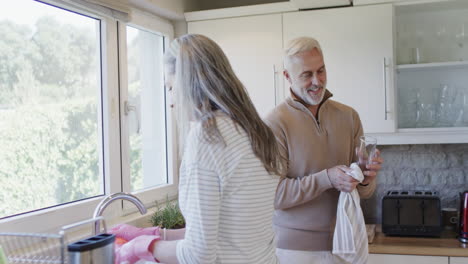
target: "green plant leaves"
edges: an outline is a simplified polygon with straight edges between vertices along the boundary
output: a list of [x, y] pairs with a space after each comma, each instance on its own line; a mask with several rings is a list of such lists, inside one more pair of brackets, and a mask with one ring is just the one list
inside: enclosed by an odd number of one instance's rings
[[181, 212], [176, 200], [172, 201], [171, 202], [167, 196], [165, 205], [162, 209], [160, 203], [156, 202], [157, 211], [153, 214], [150, 220], [153, 226], [158, 226], [162, 228], [171, 229], [176, 229], [185, 227], [185, 220]]

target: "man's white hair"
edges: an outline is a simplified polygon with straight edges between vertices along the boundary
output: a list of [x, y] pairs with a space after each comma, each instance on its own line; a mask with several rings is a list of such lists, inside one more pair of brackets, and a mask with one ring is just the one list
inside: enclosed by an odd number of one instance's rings
[[316, 39], [309, 37], [298, 37], [288, 42], [287, 46], [284, 50], [284, 61], [285, 69], [287, 70], [290, 68], [291, 62], [292, 57], [301, 52], [313, 50], [315, 47], [319, 52], [319, 53], [323, 56], [322, 50], [319, 43]]

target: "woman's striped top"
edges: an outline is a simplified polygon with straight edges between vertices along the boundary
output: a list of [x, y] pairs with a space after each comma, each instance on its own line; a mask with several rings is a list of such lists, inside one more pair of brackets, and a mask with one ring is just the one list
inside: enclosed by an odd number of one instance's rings
[[180, 171], [179, 194], [179, 201], [181, 210], [186, 220], [186, 226], [185, 239], [177, 243], [177, 257], [180, 263], [187, 264], [233, 263], [252, 264], [265, 264], [278, 263], [275, 254], [276, 247], [272, 225], [272, 218], [274, 210], [274, 197], [279, 180], [278, 176], [269, 174], [265, 169], [262, 163], [254, 154], [248, 137], [243, 129], [224, 114], [218, 114], [216, 118], [217, 125], [225, 143], [210, 144], [204, 140], [200, 123], [195, 123], [192, 127], [188, 137]]

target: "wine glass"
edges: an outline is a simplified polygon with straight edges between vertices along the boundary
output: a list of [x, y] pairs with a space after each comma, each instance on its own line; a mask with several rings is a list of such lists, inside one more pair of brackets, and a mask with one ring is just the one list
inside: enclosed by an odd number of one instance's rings
[[360, 139], [360, 144], [357, 150], [358, 164], [362, 171], [363, 171], [367, 170], [366, 165], [371, 164], [372, 164], [372, 159], [374, 158], [376, 150], [377, 140], [376, 138], [369, 136], [361, 136]]
[[421, 89], [418, 94], [417, 99], [418, 97], [417, 106], [417, 115], [416, 127], [429, 127], [433, 126], [436, 120], [436, 106], [434, 102], [434, 90], [429, 88]]

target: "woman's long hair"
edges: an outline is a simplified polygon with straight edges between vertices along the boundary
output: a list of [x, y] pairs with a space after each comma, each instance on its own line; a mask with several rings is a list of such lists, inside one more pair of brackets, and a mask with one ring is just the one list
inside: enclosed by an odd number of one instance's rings
[[215, 120], [215, 111], [219, 110], [227, 115], [245, 130], [250, 140], [254, 153], [263, 163], [266, 170], [270, 173], [281, 175], [282, 161], [274, 134], [268, 126], [261, 119], [249, 97], [244, 86], [234, 73], [227, 58], [219, 46], [212, 40], [202, 35], [188, 34], [174, 40], [165, 55], [166, 74], [175, 74], [173, 91], [174, 95], [179, 129], [179, 139], [185, 139], [190, 120], [198, 121], [202, 123], [204, 137], [211, 143], [221, 139], [220, 133]]

